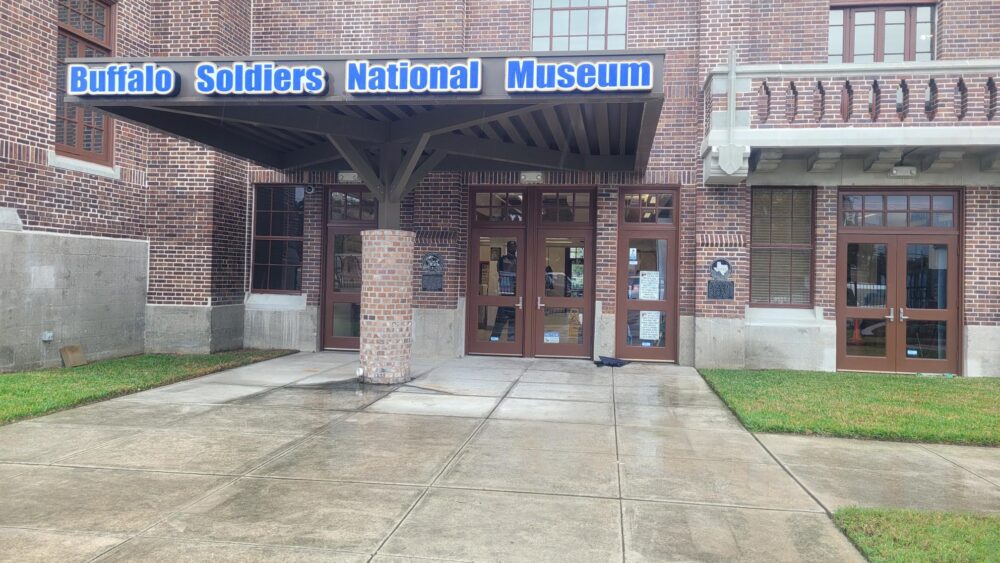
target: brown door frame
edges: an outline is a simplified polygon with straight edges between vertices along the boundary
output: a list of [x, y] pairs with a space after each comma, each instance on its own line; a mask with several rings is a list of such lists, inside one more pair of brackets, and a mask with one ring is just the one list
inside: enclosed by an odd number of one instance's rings
[[[472, 355], [511, 355], [529, 357], [573, 357], [588, 358], [592, 357], [595, 316], [596, 234], [596, 187], [591, 185], [518, 185], [514, 186], [479, 185], [470, 187], [468, 260], [466, 306], [466, 353]], [[562, 298], [545, 298], [544, 293], [544, 257], [540, 251], [543, 247], [544, 237], [554, 233], [572, 236], [584, 235], [586, 247], [584, 253], [586, 271], [583, 301], [585, 338], [583, 343], [571, 346], [583, 350], [572, 350], [569, 346], [544, 345], [541, 341], [543, 333], [543, 315], [537, 303], [559, 306], [580, 307], [579, 298], [572, 298], [572, 304], [557, 305], [563, 302]], [[517, 305], [517, 297], [521, 299], [516, 322], [516, 346], [483, 346], [475, 338], [479, 305], [499, 305], [494, 298], [484, 298], [478, 295], [479, 255], [478, 239], [480, 235], [491, 236], [519, 236], [519, 261], [524, 265], [518, 273], [517, 296], [500, 301]], [[590, 193], [590, 223], [541, 223], [541, 194], [548, 191]], [[476, 221], [476, 194], [484, 192], [522, 193], [523, 222], [519, 223], [493, 223]]]
[[[945, 372], [941, 365], [950, 363], [947, 373], [963, 374], [963, 352], [961, 344], [964, 333], [964, 247], [965, 243], [964, 212], [964, 190], [960, 187], [932, 187], [928, 188], [867, 186], [863, 187], [840, 188], [837, 195], [837, 220], [838, 230], [836, 264], [836, 290], [837, 369], [843, 371], [893, 371], [901, 373], [932, 372], [938, 369]], [[889, 370], [846, 366], [844, 322], [851, 317], [846, 311], [846, 241], [865, 234], [870, 238], [892, 239], [894, 246], [886, 268], [896, 271], [895, 280], [887, 279], [887, 285], [892, 285], [897, 296], [892, 304], [887, 301], [887, 306], [895, 306], [896, 321], [900, 327], [897, 331], [902, 337], [902, 342], [896, 345], [894, 357], [887, 340], [887, 357], [895, 358], [893, 368]], [[910, 360], [905, 357], [905, 325], [899, 322], [899, 302], [904, 302], [906, 289], [906, 243], [941, 243], [949, 245], [948, 298], [952, 305], [946, 310], [953, 310], [947, 330], [948, 337], [947, 352], [948, 360]], [[882, 195], [953, 196], [953, 228], [916, 227], [844, 227], [843, 197], [848, 195]], [[934, 310], [913, 310], [905, 311], [910, 320], [935, 320]]]
[[[897, 270], [899, 264], [897, 248], [897, 235], [886, 233], [880, 234], [843, 234], [838, 237], [837, 250], [837, 296], [836, 301], [837, 321], [837, 367], [842, 370], [857, 371], [892, 372], [896, 371], [895, 352], [898, 348], [896, 324], [898, 320], [897, 306], [900, 274]], [[847, 273], [847, 249], [850, 244], [884, 244], [886, 248], [886, 298], [883, 308], [867, 307], [847, 307], [846, 301]], [[886, 353], [884, 357], [848, 356], [846, 352], [847, 338], [844, 326], [848, 319], [867, 320], [883, 320], [886, 324], [885, 331], [886, 337], [885, 347]]]
[[[526, 305], [526, 272], [524, 267], [518, 267], [514, 296], [479, 296], [479, 270], [480, 266], [478, 241], [481, 236], [495, 236], [516, 238], [519, 253], [518, 264], [525, 264], [526, 229], [517, 227], [501, 227], [495, 228], [475, 227], [470, 229], [468, 258], [469, 264], [468, 272], [466, 306], [466, 354], [477, 354], [513, 356], [524, 356], [524, 344], [526, 340]], [[505, 342], [502, 334], [500, 343], [481, 343], [476, 338], [478, 327], [478, 306], [514, 307], [516, 313], [514, 326], [515, 334], [515, 342]]]
[[332, 330], [333, 318], [333, 304], [338, 303], [361, 303], [361, 292], [333, 292], [333, 286], [335, 261], [331, 259], [332, 247], [334, 236], [343, 234], [350, 235], [359, 235], [363, 230], [377, 229], [377, 208], [374, 221], [331, 221], [329, 205], [331, 192], [361, 193], [368, 191], [365, 186], [352, 185], [330, 185], [319, 187], [323, 193], [322, 216], [322, 243], [320, 293], [320, 330], [319, 341], [321, 349], [344, 350], [360, 350], [360, 337], [334, 337], [327, 333]]
[[[681, 203], [679, 186], [640, 186], [620, 189], [618, 197], [618, 226], [616, 272], [615, 280], [616, 286], [615, 341], [616, 356], [623, 359], [650, 361], [678, 362], [679, 292], [679, 228]], [[664, 301], [633, 301], [643, 307], [630, 307], [637, 310], [657, 310], [667, 315], [665, 326], [666, 336], [664, 348], [646, 348], [628, 345], [624, 330], [627, 325], [630, 301], [624, 292], [628, 282], [628, 241], [639, 238], [654, 239], [664, 239], [668, 241], [667, 267], [669, 271]], [[672, 192], [674, 204], [674, 222], [670, 224], [656, 224], [626, 223], [624, 202], [626, 194], [645, 193], [649, 192]]]

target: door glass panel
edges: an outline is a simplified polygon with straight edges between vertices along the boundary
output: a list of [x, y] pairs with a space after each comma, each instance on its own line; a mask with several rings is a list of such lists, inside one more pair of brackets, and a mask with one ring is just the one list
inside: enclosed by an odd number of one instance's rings
[[847, 251], [847, 273], [846, 302], [848, 307], [879, 308], [886, 308], [887, 245], [879, 243], [849, 243]]
[[512, 306], [479, 306], [476, 338], [477, 342], [515, 342], [515, 337], [517, 309]]
[[631, 239], [628, 245], [628, 262], [627, 295], [629, 300], [652, 300], [663, 301], [666, 297], [667, 261], [667, 241], [662, 239]]
[[356, 293], [361, 291], [362, 245], [360, 234], [336, 234], [334, 238], [334, 275], [333, 292], [343, 292]]
[[479, 287], [478, 291], [480, 296], [515, 296], [517, 292], [518, 250], [516, 238], [511, 236], [484, 236], [479, 238]]
[[886, 333], [887, 325], [885, 319], [846, 319], [846, 355], [853, 356], [886, 357]]
[[906, 307], [916, 309], [946, 309], [948, 305], [947, 297], [948, 289], [947, 285], [948, 271], [948, 246], [944, 244], [907, 244], [906, 297]]
[[584, 340], [584, 309], [578, 308], [546, 307], [544, 311], [543, 328], [543, 344], [582, 344]]
[[545, 244], [544, 293], [546, 297], [582, 297], [584, 293], [585, 274], [586, 270], [584, 253], [585, 245], [585, 239], [581, 237], [546, 237]]
[[662, 348], [666, 346], [666, 315], [660, 311], [639, 311], [629, 310], [627, 314], [626, 337], [627, 346]]
[[332, 332], [332, 337], [360, 337], [360, 304], [354, 303], [333, 303], [333, 309]]
[[906, 324], [906, 347], [905, 354], [908, 359], [946, 359], [947, 341], [947, 321], [920, 321], [908, 320]]

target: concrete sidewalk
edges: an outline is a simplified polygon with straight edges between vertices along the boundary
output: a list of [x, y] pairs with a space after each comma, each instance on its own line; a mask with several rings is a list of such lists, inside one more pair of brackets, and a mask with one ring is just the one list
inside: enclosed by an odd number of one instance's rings
[[[787, 467], [783, 466], [737, 421], [692, 368], [634, 364], [614, 370], [579, 361], [472, 357], [415, 366], [421, 377], [402, 387], [377, 387], [355, 384], [356, 354], [323, 353], [294, 355], [0, 428], [0, 560], [164, 560], [401, 561], [406, 559], [468, 561], [859, 560], [860, 556], [835, 527], [816, 498], [831, 507], [844, 498], [810, 477], [812, 464], [847, 458], [833, 454], [813, 456], [789, 437], [761, 436]], [[988, 457], [985, 465], [966, 462], [971, 476], [948, 496], [971, 499], [969, 507], [995, 511], [999, 489]], [[910, 479], [891, 486], [907, 488]]]

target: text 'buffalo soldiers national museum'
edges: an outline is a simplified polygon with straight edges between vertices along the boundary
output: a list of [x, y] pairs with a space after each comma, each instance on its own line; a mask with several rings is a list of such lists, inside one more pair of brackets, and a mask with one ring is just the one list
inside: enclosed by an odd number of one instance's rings
[[700, 366], [1000, 375], [1000, 2], [993, 0], [172, 0], [7, 0], [0, 5], [0, 370], [58, 364], [60, 346], [79, 342], [92, 358], [147, 352], [203, 352], [245, 347], [359, 350], [366, 379], [385, 382], [408, 378], [411, 357], [477, 355], [583, 358], [602, 356]]

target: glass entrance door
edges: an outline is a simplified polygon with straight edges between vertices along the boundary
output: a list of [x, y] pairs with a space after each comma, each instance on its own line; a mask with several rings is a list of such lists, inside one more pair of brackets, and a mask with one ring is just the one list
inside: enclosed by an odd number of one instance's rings
[[955, 236], [873, 235], [850, 235], [842, 237], [839, 250], [840, 255], [838, 310], [838, 365], [839, 369], [915, 373], [956, 373], [958, 369], [957, 242]]
[[329, 349], [340, 349], [357, 350], [360, 346], [360, 323], [362, 268], [362, 244], [361, 231], [377, 227], [377, 204], [373, 195], [365, 189], [353, 187], [334, 187], [327, 189], [325, 255], [325, 263], [323, 280], [322, 333], [322, 347]]
[[523, 256], [523, 230], [482, 230], [473, 233], [475, 244], [472, 258], [475, 265], [468, 295], [469, 324], [468, 353], [508, 355], [522, 355], [524, 338], [524, 313], [525, 295], [524, 280], [526, 261]]
[[324, 324], [324, 348], [339, 349], [360, 349], [360, 330], [362, 247], [361, 235], [359, 229], [330, 228], [328, 233], [327, 274], [327, 288]]
[[593, 260], [595, 204], [592, 189], [575, 187], [555, 189], [540, 187], [530, 189], [474, 188], [472, 197], [466, 331], [466, 351], [471, 354], [483, 354], [589, 358], [592, 354], [594, 317]]
[[537, 233], [541, 243], [540, 254], [535, 262], [533, 281], [534, 285], [534, 356], [590, 357], [592, 348], [592, 333], [590, 329], [593, 305], [590, 270], [592, 234], [571, 231], [565, 232], [545, 228]]

